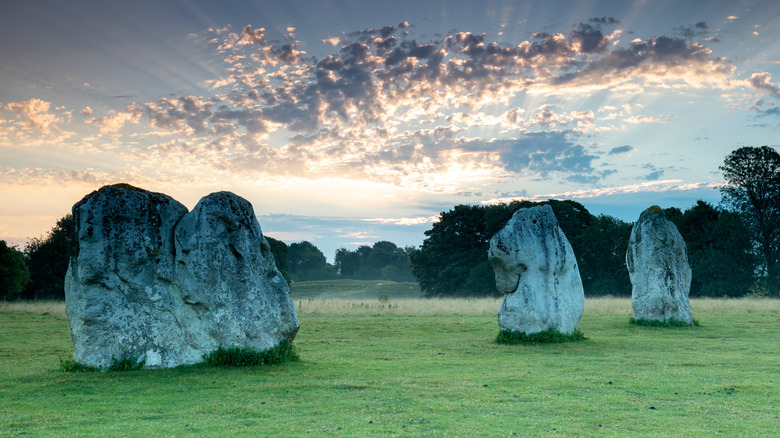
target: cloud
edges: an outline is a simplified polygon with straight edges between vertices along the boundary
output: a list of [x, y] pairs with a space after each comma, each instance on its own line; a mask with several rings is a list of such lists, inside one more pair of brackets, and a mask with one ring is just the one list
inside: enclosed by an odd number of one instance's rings
[[543, 201], [549, 199], [583, 199], [649, 192], [690, 191], [706, 188], [711, 189], [718, 189], [723, 183], [707, 182], [702, 182], [684, 183], [683, 180], [675, 179], [669, 180], [656, 180], [633, 184], [620, 186], [586, 189], [571, 191], [524, 196], [520, 198], [512, 197], [495, 198], [481, 202], [483, 204], [488, 205], [511, 202], [516, 200]]
[[37, 130], [44, 134], [49, 134], [55, 126], [62, 123], [63, 119], [50, 111], [52, 108], [52, 103], [37, 98], [33, 98], [25, 101], [13, 102], [5, 105], [5, 109], [16, 112], [18, 121], [20, 119], [22, 127], [32, 130]]
[[712, 58], [710, 49], [697, 42], [688, 42], [684, 39], [664, 36], [656, 36], [644, 41], [633, 40], [629, 47], [620, 47], [606, 52], [601, 56], [585, 62], [581, 67], [574, 72], [563, 74], [553, 79], [556, 85], [574, 84], [580, 87], [589, 86], [613, 87], [633, 83], [641, 87], [681, 84], [696, 88], [708, 85], [724, 88], [730, 88], [734, 67], [720, 59]]
[[701, 21], [689, 26], [681, 26], [676, 29], [679, 34], [684, 38], [689, 40], [694, 38], [705, 37], [709, 35], [709, 27], [707, 23], [703, 21]]
[[[439, 218], [438, 214], [433, 216], [424, 216], [392, 218], [367, 218], [362, 220], [367, 222], [385, 225], [389, 224], [393, 225], [410, 226], [437, 222]], [[368, 236], [372, 238], [377, 236]]]
[[141, 107], [134, 105], [127, 107], [125, 112], [116, 112], [112, 111], [110, 115], [102, 117], [89, 117], [94, 112], [90, 107], [86, 107], [82, 112], [86, 124], [96, 125], [101, 133], [115, 133], [122, 129], [125, 124], [138, 124], [142, 114]]
[[620, 155], [634, 151], [635, 149], [633, 146], [629, 145], [623, 145], [625, 146], [613, 147], [608, 153], [608, 155]]
[[[82, 113], [85, 122], [98, 128], [102, 134], [117, 134], [130, 124], [137, 125], [133, 149], [123, 157], [129, 164], [164, 160], [173, 169], [187, 169], [247, 180], [295, 177], [313, 179], [331, 177], [377, 182], [438, 193], [478, 193], [490, 182], [532, 178], [593, 184], [611, 173], [595, 163], [605, 155], [581, 144], [580, 138], [607, 130], [630, 129], [631, 124], [665, 122], [651, 115], [634, 114], [641, 106], [620, 105], [623, 94], [652, 89], [729, 89], [739, 86], [777, 92], [767, 74], [755, 74], [750, 81], [734, 80], [732, 64], [714, 56], [706, 46], [680, 37], [660, 36], [620, 43], [621, 30], [608, 30], [619, 22], [610, 16], [575, 24], [567, 33], [537, 33], [526, 40], [504, 43], [490, 40], [486, 34], [457, 30], [433, 38], [417, 36], [409, 22], [348, 32], [323, 40], [325, 53], [316, 57], [306, 54], [292, 27], [271, 31], [249, 25], [235, 31], [229, 27], [207, 30], [196, 37], [215, 49], [225, 62], [224, 74], [209, 81], [213, 96], [170, 95], [148, 102], [129, 105], [124, 110], [96, 116], [89, 106]], [[55, 132], [68, 118], [43, 101], [4, 107], [17, 113], [15, 123], [0, 128], [0, 143], [11, 143], [12, 128]], [[559, 101], [601, 92], [614, 105], [608, 114], [575, 108], [563, 108]], [[556, 104], [522, 107], [525, 96], [543, 96]], [[607, 157], [632, 151], [623, 146], [608, 151]], [[706, 32], [707, 23], [697, 23], [688, 30]]]
[[619, 20], [614, 17], [597, 17], [589, 19], [589, 22], [600, 24], [619, 24], [620, 22]]
[[338, 237], [353, 239], [364, 239], [377, 238], [380, 236], [364, 231], [357, 231], [355, 232], [350, 232], [338, 235]]
[[757, 113], [756, 117], [780, 116], [780, 109], [775, 102], [768, 102], [763, 99], [759, 99], [746, 108]]
[[90, 186], [101, 186], [122, 181], [133, 183], [141, 181], [148, 183], [151, 179], [127, 172], [112, 172], [98, 171], [93, 169], [87, 170], [67, 170], [48, 168], [0, 168], [0, 183], [15, 185], [64, 186], [75, 184], [84, 184]]
[[[65, 141], [74, 136], [75, 132], [64, 129], [70, 123], [72, 116], [71, 112], [62, 107], [54, 107], [52, 102], [34, 98], [25, 101], [11, 102], [0, 106], [0, 145], [7, 146], [35, 146], [43, 144], [58, 144]], [[10, 116], [3, 116], [3, 110], [10, 112]]]
[[647, 115], [637, 115], [635, 116], [631, 116], [624, 119], [625, 122], [630, 124], [651, 123], [667, 123], [667, 121], [655, 118], [655, 117]]
[[776, 97], [780, 97], [780, 85], [776, 85], [771, 82], [771, 74], [765, 72], [753, 74], [747, 81], [748, 85], [752, 88], [758, 91], [762, 91]]
[[[307, 58], [291, 44], [274, 43], [266, 37], [266, 29], [243, 28], [240, 33], [233, 32], [210, 35], [230, 67], [227, 76], [211, 82], [216, 88], [231, 87], [227, 97], [237, 111], [254, 111], [252, 117], [288, 130], [313, 132], [325, 126], [393, 126], [403, 122], [420, 122], [437, 118], [457, 107], [467, 108], [469, 112], [484, 106], [503, 102], [520, 93], [579, 89], [592, 91], [631, 84], [643, 87], [680, 83], [697, 87], [707, 83], [728, 87], [733, 66], [711, 56], [709, 49], [697, 43], [687, 43], [684, 39], [659, 36], [625, 46], [612, 46], [621, 32], [604, 33], [600, 26], [617, 23], [614, 19], [603, 17], [579, 24], [568, 34], [535, 34], [533, 38], [515, 45], [504, 45], [488, 40], [486, 34], [454, 31], [439, 40], [421, 41], [398, 30], [410, 27], [406, 23], [345, 33], [338, 41], [339, 51], [319, 59]], [[693, 29], [707, 28], [705, 23], [697, 23]]]

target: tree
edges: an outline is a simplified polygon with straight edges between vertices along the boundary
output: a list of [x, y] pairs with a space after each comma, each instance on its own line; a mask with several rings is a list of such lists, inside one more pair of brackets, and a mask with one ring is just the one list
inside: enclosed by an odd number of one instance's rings
[[334, 259], [336, 271], [338, 275], [347, 278], [353, 278], [361, 268], [363, 264], [362, 256], [356, 251], [351, 251], [344, 248], [340, 248], [336, 251]]
[[291, 244], [288, 248], [287, 258], [291, 279], [297, 281], [320, 280], [332, 278], [335, 276], [335, 271], [332, 265], [327, 264], [325, 256], [318, 248], [308, 241], [302, 241], [300, 242]]
[[268, 242], [277, 268], [282, 274], [286, 281], [290, 282], [288, 262], [287, 263], [288, 246], [282, 241], [272, 238], [268, 236], [264, 236]]
[[13, 298], [22, 293], [24, 286], [30, 281], [30, 275], [25, 260], [24, 254], [20, 251], [13, 247], [8, 246], [4, 240], [0, 240], [0, 295], [2, 295], [4, 300]]
[[706, 202], [699, 200], [694, 206], [682, 212], [678, 209], [666, 209], [667, 217], [676, 225], [686, 244], [689, 263], [692, 270], [692, 277], [690, 295], [694, 297], [737, 297], [747, 294], [754, 281], [755, 259], [752, 253], [752, 247], [748, 233], [739, 216], [735, 213], [716, 208]]
[[777, 297], [780, 293], [780, 153], [768, 146], [755, 147], [747, 146], [735, 150], [726, 157], [720, 169], [723, 173], [726, 183], [721, 189], [722, 203], [740, 214], [753, 241], [767, 284], [770, 295]]
[[55, 225], [46, 236], [31, 239], [24, 251], [30, 274], [30, 280], [23, 294], [24, 298], [47, 298], [64, 299], [64, 280], [70, 260], [71, 251], [77, 239], [73, 214], [68, 214], [58, 220]]
[[630, 296], [632, 287], [625, 262], [626, 253], [630, 236], [632, 225], [610, 216], [600, 215], [592, 218], [589, 223], [572, 245], [575, 251], [585, 294], [591, 296], [613, 295], [618, 296]]
[[[472, 269], [487, 258], [487, 244], [489, 237], [485, 231], [485, 208], [481, 206], [457, 205], [451, 210], [440, 214], [439, 221], [434, 223], [431, 229], [425, 232], [426, 237], [419, 251], [414, 252], [412, 258], [412, 269], [425, 296], [459, 296], [470, 294], [463, 287]], [[491, 295], [498, 295], [493, 281], [486, 283]]]
[[337, 274], [343, 278], [349, 278], [371, 280], [379, 279], [408, 282], [415, 281], [411, 268], [409, 257], [409, 250], [400, 248], [392, 242], [384, 241], [378, 241], [371, 247], [364, 245], [352, 251], [342, 248], [337, 250], [335, 256], [335, 266]]

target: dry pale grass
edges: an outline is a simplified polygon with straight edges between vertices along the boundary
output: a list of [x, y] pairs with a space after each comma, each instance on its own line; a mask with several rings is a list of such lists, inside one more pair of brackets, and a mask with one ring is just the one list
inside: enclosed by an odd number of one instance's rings
[[20, 301], [0, 302], [0, 313], [21, 313], [44, 314], [49, 314], [62, 319], [67, 319], [64, 301], [52, 300], [40, 300], [38, 301]]
[[[403, 299], [383, 301], [373, 300], [319, 299], [296, 300], [295, 305], [300, 315], [418, 315], [422, 316], [429, 315], [495, 315], [501, 306], [501, 299], [490, 298], [476, 299], [440, 299]], [[695, 316], [700, 313], [705, 314], [743, 314], [747, 313], [780, 314], [780, 300], [761, 298], [741, 298], [739, 299], [691, 299], [691, 305]], [[599, 297], [586, 299], [584, 313], [588, 315], [633, 315], [630, 298]]]
[[[500, 308], [501, 299], [491, 298], [471, 299], [438, 298], [434, 299], [391, 299], [387, 300], [323, 299], [312, 299], [294, 300], [298, 315], [366, 316], [383, 315], [427, 316], [448, 315], [495, 315]], [[780, 314], [780, 300], [763, 298], [717, 299], [691, 299], [691, 305], [695, 316], [703, 314]], [[64, 301], [15, 301], [11, 302], [0, 302], [0, 313], [22, 313], [47, 314], [66, 319], [65, 305]], [[586, 299], [584, 313], [588, 315], [633, 315], [630, 298], [600, 297]]]
[[485, 298], [481, 299], [467, 299], [438, 298], [434, 299], [400, 299], [378, 300], [320, 299], [295, 300], [296, 309], [299, 315], [341, 315], [348, 316], [371, 315], [396, 315], [419, 316], [454, 315], [495, 315], [500, 307], [500, 299]]

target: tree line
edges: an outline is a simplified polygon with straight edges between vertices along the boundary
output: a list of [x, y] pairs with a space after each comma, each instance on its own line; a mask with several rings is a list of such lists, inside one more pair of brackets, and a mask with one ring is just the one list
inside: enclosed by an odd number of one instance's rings
[[333, 264], [328, 263], [324, 254], [312, 242], [302, 241], [288, 245], [281, 241], [267, 237], [279, 269], [288, 281], [303, 281], [337, 279], [382, 280], [405, 282], [415, 282], [412, 272], [409, 254], [412, 248], [401, 248], [389, 241], [379, 241], [370, 246], [362, 245], [353, 251], [342, 247], [336, 251]]
[[[735, 297], [753, 294], [780, 297], [780, 154], [769, 146], [739, 148], [727, 156], [720, 168], [727, 183], [721, 189], [722, 200], [718, 207], [700, 200], [688, 209], [666, 208], [665, 214], [677, 227], [686, 242], [692, 272], [691, 297]], [[489, 241], [493, 234], [502, 228], [518, 209], [539, 205], [529, 200], [495, 205], [458, 205], [440, 214], [439, 221], [433, 224], [421, 246], [401, 248], [391, 242], [381, 241], [352, 250], [341, 248], [336, 251], [333, 264], [328, 263], [324, 254], [311, 242], [304, 241], [289, 244], [267, 237], [278, 268], [289, 282], [343, 278], [370, 280], [417, 281], [426, 297], [455, 296], [464, 297], [497, 296], [492, 270], [487, 259]], [[607, 215], [593, 215], [580, 203], [569, 200], [548, 200], [564, 233], [574, 248], [586, 296], [608, 295], [627, 296], [631, 294], [631, 285], [625, 265], [625, 257], [632, 224]], [[64, 278], [76, 232], [72, 214], [59, 219], [47, 236], [32, 239], [22, 251], [0, 240], [0, 293], [4, 298], [64, 298]]]

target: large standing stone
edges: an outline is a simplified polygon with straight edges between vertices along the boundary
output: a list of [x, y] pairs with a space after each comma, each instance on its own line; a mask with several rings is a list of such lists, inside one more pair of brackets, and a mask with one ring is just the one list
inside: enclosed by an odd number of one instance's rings
[[505, 295], [498, 317], [500, 330], [531, 334], [554, 328], [563, 333], [572, 333], [577, 327], [584, 309], [584, 292], [574, 253], [571, 246], [559, 226], [551, 207], [545, 205], [517, 210], [506, 226], [492, 237], [488, 256], [495, 273], [497, 289]]
[[626, 256], [626, 262], [632, 284], [632, 305], [635, 318], [658, 321], [676, 320], [689, 324], [693, 323], [692, 313], [688, 297], [691, 283], [691, 270], [688, 262], [685, 242], [674, 224], [665, 218], [665, 214], [659, 206], [652, 206], [641, 213], [638, 221], [632, 229]]
[[175, 229], [176, 257], [178, 264], [178, 278], [184, 301], [197, 317], [193, 319], [191, 331], [199, 333], [202, 343], [213, 349], [220, 345], [246, 345], [262, 350], [274, 347], [282, 340], [294, 338], [299, 326], [287, 283], [276, 267], [268, 242], [263, 236], [251, 204], [231, 192], [217, 192], [204, 197], [191, 212], [183, 217]]
[[215, 193], [203, 199], [190, 214], [183, 205], [168, 196], [125, 185], [105, 186], [87, 196], [73, 207], [78, 239], [65, 280], [66, 304], [77, 362], [104, 368], [115, 358], [126, 354], [145, 359], [147, 367], [170, 367], [201, 362], [204, 355], [221, 346], [249, 346], [264, 350], [294, 338], [298, 328], [298, 322], [287, 284], [276, 269], [267, 241], [263, 237], [251, 206], [247, 201], [227, 192]]

